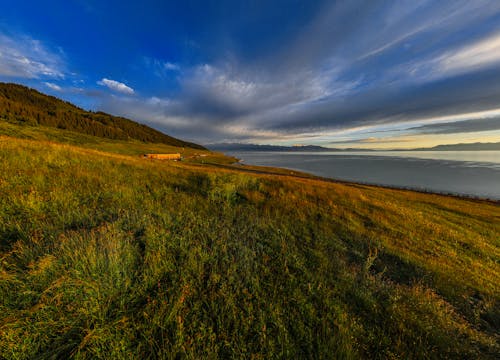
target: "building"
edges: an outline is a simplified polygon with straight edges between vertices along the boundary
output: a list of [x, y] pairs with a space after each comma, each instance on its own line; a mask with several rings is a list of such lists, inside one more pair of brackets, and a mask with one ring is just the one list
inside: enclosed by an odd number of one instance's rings
[[179, 153], [175, 153], [171, 154], [145, 154], [144, 156], [145, 158], [163, 160], [181, 160], [181, 154]]

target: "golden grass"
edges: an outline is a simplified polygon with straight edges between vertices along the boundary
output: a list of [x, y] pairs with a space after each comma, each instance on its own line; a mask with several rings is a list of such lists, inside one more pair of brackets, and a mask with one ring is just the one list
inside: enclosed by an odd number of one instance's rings
[[[108, 142], [88, 149], [88, 142], [77, 146], [46, 140], [30, 140], [1, 136], [0, 143], [0, 358], [70, 357], [81, 358], [236, 358], [494, 358], [500, 350], [498, 340], [500, 284], [500, 208], [498, 203], [362, 185], [325, 181], [281, 169], [227, 166], [230, 160], [219, 155], [195, 158], [190, 162], [162, 162], [147, 160], [125, 150], [125, 144]], [[137, 151], [151, 145], [135, 144]]]

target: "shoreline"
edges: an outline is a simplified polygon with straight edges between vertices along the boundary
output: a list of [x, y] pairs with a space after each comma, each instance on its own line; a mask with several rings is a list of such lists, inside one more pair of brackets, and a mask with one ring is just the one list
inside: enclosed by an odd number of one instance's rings
[[[323, 177], [306, 171], [282, 167], [277, 167], [243, 164], [239, 158], [238, 161], [230, 165], [216, 164], [212, 163], [209, 165], [228, 169], [241, 170], [251, 173], [294, 177], [303, 179], [316, 180], [327, 182], [338, 183], [356, 186], [366, 186], [394, 190], [409, 191], [424, 194], [451, 197], [463, 200], [471, 200], [477, 202], [483, 202], [500, 205], [500, 198], [498, 199], [460, 193], [448, 192], [442, 192], [420, 188], [409, 187], [393, 185], [385, 185], [367, 182], [346, 180], [330, 177]], [[282, 171], [275, 171], [278, 169]]]

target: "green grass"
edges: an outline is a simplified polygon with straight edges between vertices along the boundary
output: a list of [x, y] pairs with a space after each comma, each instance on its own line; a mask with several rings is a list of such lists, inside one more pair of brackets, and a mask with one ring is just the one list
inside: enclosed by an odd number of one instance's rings
[[81, 133], [44, 126], [33, 126], [13, 124], [5, 121], [0, 121], [0, 136], [6, 136], [25, 139], [53, 142], [63, 144], [73, 145], [84, 148], [125, 155], [133, 155], [140, 156], [147, 153], [180, 153], [189, 162], [193, 162], [202, 163], [207, 162], [225, 164], [230, 164], [236, 161], [236, 159], [219, 153], [186, 147], [177, 147], [159, 143], [151, 143], [132, 140], [127, 141], [121, 140], [106, 139]]
[[169, 145], [179, 147], [187, 147], [195, 149], [207, 150], [199, 145], [174, 138], [150, 127], [122, 117], [113, 116], [102, 112], [86, 111], [58, 98], [44, 94], [19, 84], [0, 82], [0, 121], [23, 127], [30, 126], [42, 126], [54, 129], [66, 129], [77, 133], [97, 136], [102, 139], [108, 139], [135, 140]]
[[[27, 129], [9, 129], [25, 139], [0, 136], [0, 359], [57, 358], [93, 359], [98, 358], [138, 359], [157, 358], [285, 358], [405, 358], [496, 358], [499, 352], [500, 306], [500, 207], [496, 203], [290, 176], [290, 172], [269, 175], [260, 167], [255, 173], [211, 164], [211, 155], [188, 162], [168, 162], [145, 160], [137, 156], [148, 144], [105, 141], [92, 145], [90, 139], [61, 139], [73, 135], [63, 132], [44, 130], [45, 141], [31, 140]], [[227, 159], [217, 155], [213, 159], [228, 163]]]

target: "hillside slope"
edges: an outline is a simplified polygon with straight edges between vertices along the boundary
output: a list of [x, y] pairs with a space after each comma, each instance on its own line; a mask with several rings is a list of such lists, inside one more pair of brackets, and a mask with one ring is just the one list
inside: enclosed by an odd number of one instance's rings
[[167, 358], [346, 358], [415, 358], [496, 358], [499, 352], [500, 309], [500, 207], [496, 203], [366, 186], [343, 184], [291, 176], [244, 173], [236, 169], [220, 169], [207, 164], [156, 162], [129, 156], [40, 141], [0, 136], [0, 358], [114, 358], [118, 359]]
[[186, 147], [204, 150], [203, 146], [180, 140], [162, 133], [147, 126], [125, 118], [113, 116], [102, 112], [88, 112], [69, 103], [21, 85], [9, 83], [0, 83], [0, 121], [5, 121], [17, 124], [36, 126], [40, 125], [62, 129], [99, 137], [117, 140], [137, 140], [150, 143], [159, 143], [179, 147]]

